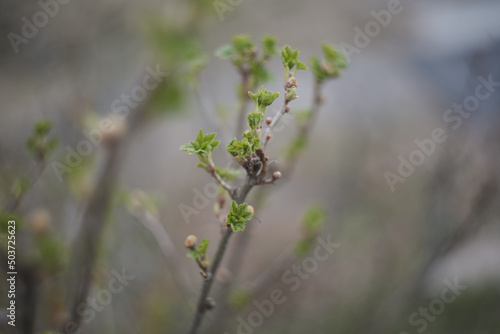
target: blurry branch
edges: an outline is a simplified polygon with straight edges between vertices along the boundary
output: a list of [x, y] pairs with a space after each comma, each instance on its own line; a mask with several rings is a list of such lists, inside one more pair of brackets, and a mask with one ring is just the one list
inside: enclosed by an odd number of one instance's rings
[[193, 87], [201, 106], [200, 111], [204, 119], [208, 126], [211, 131], [215, 131], [221, 134], [223, 138], [227, 138], [226, 132], [220, 125], [215, 116], [214, 108], [213, 104], [209, 100], [206, 91], [202, 87], [201, 78], [200, 80], [199, 76], [193, 80]]
[[[114, 192], [126, 145], [135, 133], [142, 125], [146, 118], [147, 106], [150, 98], [146, 98], [144, 103], [140, 104], [135, 110], [130, 111], [128, 126], [128, 132], [106, 144], [107, 152], [105, 158], [103, 171], [97, 181], [96, 186], [89, 200], [83, 213], [80, 229], [77, 235], [77, 242], [74, 251], [74, 268], [71, 282], [75, 282], [75, 292], [70, 303], [70, 322], [80, 326], [81, 320], [82, 312], [78, 312], [80, 306], [86, 300], [93, 281], [93, 267], [96, 260], [104, 226], [107, 220], [110, 209], [111, 200]], [[64, 330], [66, 324], [62, 324]]]
[[[423, 247], [428, 250], [423, 257], [422, 261], [406, 289], [401, 293], [396, 295], [394, 303], [387, 303], [388, 307], [392, 304], [396, 317], [400, 316], [409, 311], [422, 292], [427, 275], [436, 263], [472, 238], [482, 225], [486, 223], [486, 214], [498, 198], [498, 190], [497, 179], [494, 173], [490, 171], [480, 184], [479, 189], [471, 200], [469, 210], [461, 219], [448, 230], [442, 231], [435, 239], [435, 229], [426, 229], [429, 240], [424, 240]], [[447, 162], [443, 162], [435, 175], [431, 192], [432, 196], [430, 200], [431, 206], [429, 215], [429, 222], [435, 222], [443, 220], [439, 213], [446, 206], [442, 199], [453, 193], [452, 183], [453, 167]], [[380, 310], [380, 305], [373, 305], [372, 315], [365, 318], [370, 319], [358, 333], [378, 334], [387, 332], [387, 323], [383, 319], [386, 315], [388, 310], [384, 309]]]
[[[52, 123], [47, 120], [42, 120], [35, 123], [32, 134], [28, 139], [26, 144], [28, 149], [34, 157], [31, 167], [29, 179], [16, 179], [6, 201], [5, 208], [1, 211], [8, 217], [14, 214], [23, 200], [33, 190], [34, 186], [47, 166], [47, 159], [56, 147], [58, 143], [56, 137], [48, 137], [52, 127]], [[19, 289], [20, 301], [19, 315], [20, 323], [19, 329], [23, 333], [33, 333], [34, 329], [36, 314], [36, 305], [38, 293], [37, 284], [37, 276], [39, 269], [39, 265], [35, 263], [27, 263], [17, 260], [15, 265], [19, 280], [23, 288]], [[4, 249], [0, 249], [0, 258], [3, 265], [7, 266], [7, 256]], [[5, 272], [12, 271], [5, 267]], [[17, 235], [21, 232], [18, 230]]]
[[186, 272], [180, 260], [180, 256], [169, 235], [159, 220], [149, 212], [143, 210], [132, 215], [137, 219], [137, 221], [150, 231], [162, 252], [164, 256], [173, 278], [176, 285], [189, 306], [192, 306], [191, 301], [196, 298], [196, 293], [189, 276]]
[[241, 82], [241, 96], [239, 100], [237, 120], [235, 136], [239, 136], [243, 131], [245, 123], [247, 105], [249, 101], [249, 97], [247, 93], [250, 89], [249, 85], [250, 75], [250, 70], [242, 65], [239, 69], [239, 71]]

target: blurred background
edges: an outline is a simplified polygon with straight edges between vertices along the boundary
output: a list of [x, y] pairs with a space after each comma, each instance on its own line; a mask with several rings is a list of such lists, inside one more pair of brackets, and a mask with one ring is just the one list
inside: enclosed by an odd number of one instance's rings
[[[302, 2], [253, 0], [187, 1], [4, 1], [0, 1], [0, 156], [2, 273], [0, 333], [187, 333], [202, 283], [197, 265], [185, 255], [184, 239], [190, 234], [210, 240], [208, 255], [213, 258], [220, 235], [220, 223], [214, 213], [215, 196], [210, 175], [196, 167], [197, 159], [179, 151], [179, 146], [194, 139], [198, 130], [217, 131], [222, 142], [213, 157], [220, 167], [231, 166], [232, 157], [223, 149], [235, 133], [240, 77], [232, 62], [214, 57], [214, 52], [237, 34], [246, 34], [257, 44], [266, 35], [276, 36], [278, 47], [288, 44], [301, 51], [299, 59], [308, 64], [312, 55], [322, 57], [321, 43], [337, 44], [349, 54], [350, 62], [339, 78], [323, 83], [323, 102], [309, 134], [308, 146], [293, 163], [293, 170], [274, 185], [253, 189], [246, 201], [255, 207], [255, 218], [231, 240], [211, 295], [217, 302], [216, 309], [207, 314], [200, 333], [476, 333], [500, 333], [500, 226], [499, 222], [500, 76], [500, 5], [497, 1], [315, 0]], [[301, 112], [312, 106], [314, 79], [310, 70], [297, 73], [299, 99], [290, 103], [291, 111], [265, 151], [279, 168], [285, 150], [296, 134]], [[16, 327], [7, 325], [7, 222], [16, 219]], [[265, 84], [269, 90], [282, 92], [283, 65], [276, 55], [265, 65], [275, 79]], [[316, 237], [337, 244], [333, 253], [322, 263], [315, 258]], [[267, 315], [255, 305], [269, 299], [277, 288], [286, 299]], [[117, 113], [127, 116], [116, 121], [112, 131], [101, 137], [95, 130], [103, 126], [101, 120], [115, 117]], [[446, 140], [432, 142], [434, 130], [443, 130]], [[273, 116], [280, 108], [278, 100], [267, 110]], [[417, 143], [432, 141], [426, 153]], [[81, 327], [71, 327], [77, 312]]]

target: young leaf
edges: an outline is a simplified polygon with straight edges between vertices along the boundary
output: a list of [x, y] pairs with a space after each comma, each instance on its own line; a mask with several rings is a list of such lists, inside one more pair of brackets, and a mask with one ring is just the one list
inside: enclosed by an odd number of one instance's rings
[[276, 39], [273, 37], [269, 36], [265, 36], [262, 40], [261, 43], [263, 47], [264, 57], [264, 58], [268, 58], [269, 56], [274, 55], [278, 52], [277, 51], [275, 47], [276, 43]]
[[307, 66], [303, 63], [301, 61], [297, 61], [297, 67], [296, 65], [297, 70], [308, 70]]
[[197, 136], [196, 141], [191, 141], [190, 143], [182, 145], [180, 148], [181, 151], [186, 151], [190, 155], [196, 154], [201, 155], [205, 155], [209, 153], [219, 145], [221, 141], [215, 140], [216, 133], [211, 133], [204, 135], [202, 130], [200, 130]]
[[245, 228], [245, 222], [250, 220], [252, 217], [252, 213], [248, 209], [248, 205], [245, 203], [239, 205], [233, 200], [231, 204], [230, 210], [227, 215], [227, 219], [226, 221], [227, 225], [231, 226], [233, 231], [243, 231]]
[[230, 58], [236, 54], [236, 49], [232, 46], [228, 44], [227, 44], [220, 47], [215, 51], [215, 55], [220, 58], [222, 59], [226, 59]]

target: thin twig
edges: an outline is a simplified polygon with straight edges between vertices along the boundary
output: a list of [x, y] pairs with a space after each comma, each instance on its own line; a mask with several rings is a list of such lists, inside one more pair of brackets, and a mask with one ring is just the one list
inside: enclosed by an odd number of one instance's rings
[[184, 267], [180, 261], [180, 257], [172, 240], [160, 221], [149, 212], [144, 211], [133, 215], [139, 223], [141, 223], [145, 228], [149, 230], [156, 241], [164, 256], [176, 285], [189, 306], [191, 306], [191, 302], [196, 296], [196, 292], [189, 276], [184, 269]]
[[226, 182], [222, 179], [220, 175], [216, 172], [215, 167], [213, 164], [211, 164], [205, 167], [208, 173], [214, 177], [214, 178], [231, 196], [234, 191], [234, 189]]
[[[224, 229], [220, 240], [218, 246], [214, 260], [209, 273], [204, 281], [202, 291], [198, 300], [196, 313], [188, 334], [195, 334], [198, 330], [206, 310], [207, 310], [207, 299], [214, 281], [218, 269], [225, 253], [229, 239], [233, 233], [233, 231], [229, 229]], [[243, 203], [250, 190], [251, 190], [255, 181], [253, 176], [247, 175], [245, 183], [234, 191], [232, 198], [234, 200], [239, 204]]]
[[286, 112], [287, 112], [288, 102], [285, 97], [282, 105], [280, 109], [272, 120], [271, 124], [266, 128], [266, 130], [264, 138], [264, 142], [262, 146], [263, 149], [265, 149], [272, 135], [272, 132], [274, 128], [278, 123]]

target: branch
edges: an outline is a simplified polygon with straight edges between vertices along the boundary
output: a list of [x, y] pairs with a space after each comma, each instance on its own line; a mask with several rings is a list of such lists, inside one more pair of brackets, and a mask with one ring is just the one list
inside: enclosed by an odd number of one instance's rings
[[[215, 276], [225, 253], [229, 239], [234, 232], [230, 229], [224, 229], [219, 243], [213, 263], [207, 276], [204, 281], [202, 290], [197, 305], [195, 316], [188, 334], [195, 334], [198, 330], [206, 310], [209, 309], [210, 305], [208, 298]], [[254, 177], [250, 175], [246, 176], [245, 183], [233, 192], [231, 197], [239, 204], [243, 203], [246, 197], [253, 186], [255, 181]]]
[[220, 177], [220, 175], [216, 172], [215, 167], [212, 163], [211, 164], [206, 166], [205, 168], [210, 175], [212, 175], [217, 182], [232, 196], [234, 189]]
[[185, 272], [184, 267], [179, 260], [180, 258], [175, 246], [172, 241], [169, 235], [159, 220], [151, 214], [145, 211], [133, 215], [139, 223], [140, 223], [151, 232], [152, 236], [154, 237], [166, 260], [175, 283], [186, 301], [190, 305], [190, 301], [194, 299], [196, 295], [195, 290], [190, 280], [189, 275]]
[[264, 140], [262, 147], [264, 149], [266, 148], [267, 144], [271, 138], [272, 132], [274, 128], [278, 123], [285, 113], [287, 113], [290, 109], [288, 105], [289, 101], [285, 98], [282, 105], [280, 109], [272, 120], [271, 124], [269, 124], [266, 130]]

